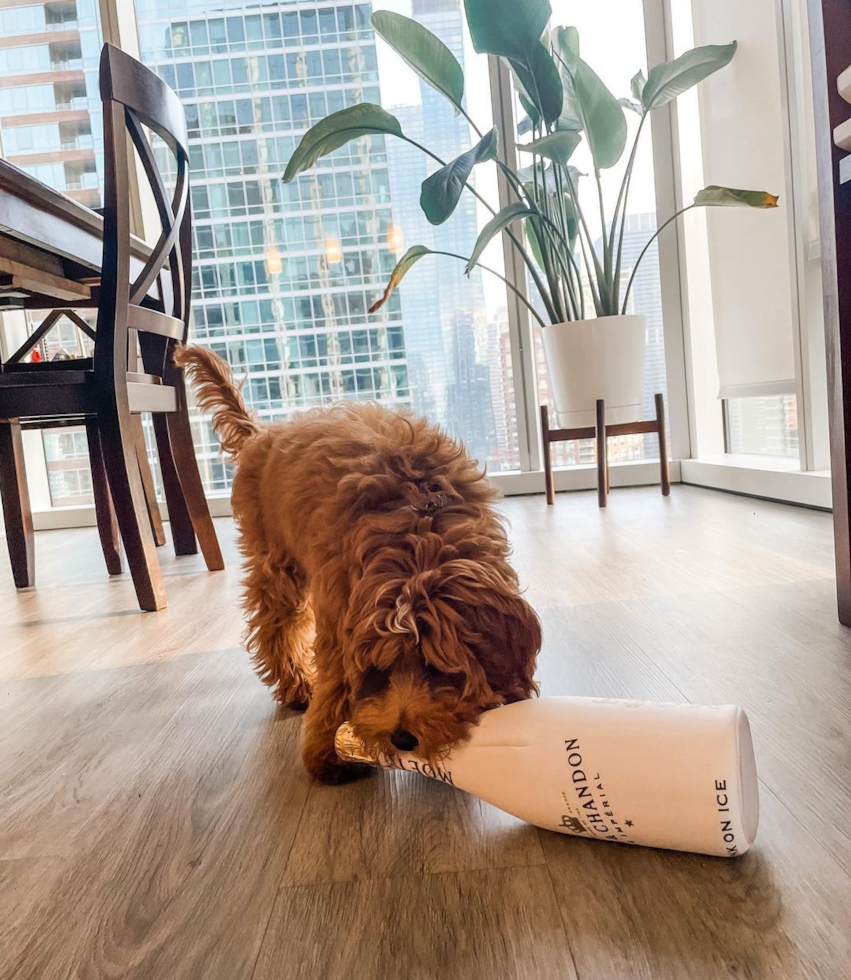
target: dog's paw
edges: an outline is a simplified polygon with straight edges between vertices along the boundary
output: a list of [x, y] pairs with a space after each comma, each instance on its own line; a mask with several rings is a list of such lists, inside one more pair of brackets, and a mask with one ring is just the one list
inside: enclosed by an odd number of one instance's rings
[[334, 763], [330, 762], [311, 770], [313, 776], [321, 783], [325, 785], [342, 785], [353, 782], [366, 777], [372, 772], [373, 767], [359, 763]]

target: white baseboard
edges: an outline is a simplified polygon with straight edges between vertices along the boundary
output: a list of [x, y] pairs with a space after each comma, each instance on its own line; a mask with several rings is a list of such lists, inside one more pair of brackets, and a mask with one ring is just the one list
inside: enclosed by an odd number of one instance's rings
[[[790, 469], [787, 462], [729, 455], [702, 459], [672, 460], [670, 466], [672, 483], [682, 483], [823, 509], [831, 509], [831, 479], [828, 471], [804, 472]], [[38, 530], [96, 526], [93, 507], [73, 507], [35, 512], [33, 516], [34, 528]], [[659, 484], [659, 468], [657, 460], [614, 463], [610, 468], [610, 481], [613, 488]], [[491, 473], [490, 480], [507, 496], [544, 493], [544, 477], [542, 472]], [[584, 465], [555, 470], [556, 492], [595, 490], [597, 477], [595, 465]], [[213, 517], [226, 517], [231, 515], [230, 497], [225, 495], [207, 498]], [[161, 503], [163, 519], [168, 520], [167, 508]]]
[[[36, 511], [33, 515], [34, 527], [36, 531], [96, 526], [94, 507], [82, 506]], [[630, 461], [610, 465], [610, 484], [613, 488], [659, 484], [659, 461]], [[544, 474], [540, 472], [490, 473], [490, 479], [506, 496], [544, 493]], [[596, 489], [597, 475], [595, 465], [582, 465], [555, 470], [555, 484], [557, 492]], [[208, 504], [213, 517], [226, 517], [231, 515], [230, 495], [219, 495], [208, 498]], [[680, 461], [675, 460], [670, 463], [671, 483], [677, 483], [681, 481]], [[160, 510], [164, 520], [169, 520], [166, 504], [160, 503]]]
[[701, 459], [690, 459], [681, 461], [682, 483], [690, 484], [762, 498], [828, 510], [832, 508], [830, 471], [803, 471], [791, 469], [785, 461], [726, 455]]
[[[659, 461], [630, 461], [609, 465], [610, 487], [621, 487], [654, 485], [660, 482]], [[491, 480], [507, 496], [545, 492], [543, 471], [520, 473], [497, 473], [489, 474]], [[596, 489], [597, 483], [596, 464], [556, 468], [554, 475], [556, 492], [588, 490]], [[680, 461], [674, 459], [670, 464], [671, 483], [680, 482]]]

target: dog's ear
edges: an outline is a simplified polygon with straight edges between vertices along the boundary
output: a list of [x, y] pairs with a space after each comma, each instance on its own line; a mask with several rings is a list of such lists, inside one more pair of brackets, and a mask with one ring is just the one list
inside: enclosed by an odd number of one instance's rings
[[532, 676], [542, 640], [540, 624], [537, 615], [519, 593], [514, 575], [495, 566], [458, 558], [444, 564], [431, 583], [425, 601], [416, 602], [414, 608], [425, 658], [440, 669], [463, 671], [472, 677], [483, 673], [486, 684], [497, 695], [508, 701], [525, 699], [538, 690]]
[[539, 691], [534, 679], [536, 660], [542, 644], [540, 620], [527, 602], [519, 595], [492, 594], [483, 597], [483, 601], [470, 609], [470, 621], [467, 626], [468, 644], [483, 669], [489, 685], [495, 693], [509, 702], [526, 699]]
[[406, 646], [414, 644], [419, 640], [417, 620], [413, 609], [411, 595], [403, 589], [403, 580], [398, 577], [398, 572], [384, 570], [380, 567], [365, 569], [352, 590], [343, 624], [342, 636], [343, 642], [342, 658], [347, 668], [354, 672], [361, 672], [373, 666], [387, 671], [393, 666]]

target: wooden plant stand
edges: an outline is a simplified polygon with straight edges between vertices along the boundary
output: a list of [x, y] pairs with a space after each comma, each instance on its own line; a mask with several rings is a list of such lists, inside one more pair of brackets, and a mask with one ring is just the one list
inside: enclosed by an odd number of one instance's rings
[[606, 507], [609, 484], [607, 439], [611, 437], [636, 434], [657, 433], [659, 441], [661, 488], [663, 496], [670, 495], [670, 478], [665, 421], [664, 399], [660, 392], [655, 397], [656, 419], [607, 425], [605, 421], [605, 405], [602, 399], [596, 401], [596, 425], [572, 428], [550, 429], [547, 406], [541, 406], [541, 417], [543, 441], [543, 452], [547, 502], [550, 506], [555, 503], [554, 471], [551, 463], [551, 443], [592, 438], [597, 440], [598, 502], [600, 507]]

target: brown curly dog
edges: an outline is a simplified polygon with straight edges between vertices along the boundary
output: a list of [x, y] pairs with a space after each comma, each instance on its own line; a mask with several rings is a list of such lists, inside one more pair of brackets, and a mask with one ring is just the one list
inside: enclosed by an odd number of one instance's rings
[[519, 593], [503, 523], [491, 506], [495, 493], [462, 447], [424, 420], [372, 404], [351, 403], [309, 411], [279, 425], [259, 426], [248, 412], [228, 365], [207, 349], [181, 348], [174, 357], [196, 384], [200, 406], [210, 410], [224, 449], [238, 462], [232, 499], [246, 571], [247, 644], [260, 676], [281, 704], [294, 708], [308, 706], [303, 752], [306, 769], [324, 783], [340, 783], [360, 775], [365, 767], [340, 762], [333, 747], [336, 729], [346, 720], [374, 753], [414, 750], [426, 759], [438, 759], [465, 737], [487, 707], [530, 697], [537, 689], [532, 677], [542, 638], [538, 618]]

